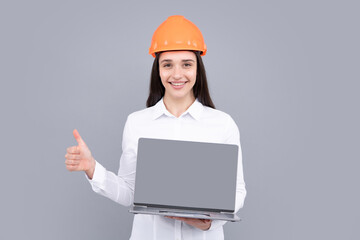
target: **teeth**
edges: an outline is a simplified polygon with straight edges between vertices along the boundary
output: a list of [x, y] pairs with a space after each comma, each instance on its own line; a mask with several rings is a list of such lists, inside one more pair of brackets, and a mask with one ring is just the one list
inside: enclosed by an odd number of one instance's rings
[[186, 83], [170, 83], [173, 85], [177, 86], [184, 85]]

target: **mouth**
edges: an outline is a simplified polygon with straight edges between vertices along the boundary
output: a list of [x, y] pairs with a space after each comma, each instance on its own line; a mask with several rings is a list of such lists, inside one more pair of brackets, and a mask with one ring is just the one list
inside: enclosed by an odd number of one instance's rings
[[187, 82], [187, 81], [185, 82], [169, 82], [169, 83], [172, 87], [174, 89], [179, 90], [183, 88]]
[[171, 85], [176, 86], [182, 86], [187, 82], [170, 82]]

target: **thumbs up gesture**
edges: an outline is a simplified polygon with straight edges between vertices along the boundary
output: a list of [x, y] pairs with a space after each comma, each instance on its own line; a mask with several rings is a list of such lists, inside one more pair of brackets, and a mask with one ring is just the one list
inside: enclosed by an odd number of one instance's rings
[[74, 146], [67, 148], [67, 152], [65, 156], [66, 160], [65, 159], [66, 168], [70, 171], [85, 171], [89, 178], [92, 179], [95, 168], [95, 160], [92, 155], [90, 150], [76, 129], [72, 132], [78, 144], [77, 146]]

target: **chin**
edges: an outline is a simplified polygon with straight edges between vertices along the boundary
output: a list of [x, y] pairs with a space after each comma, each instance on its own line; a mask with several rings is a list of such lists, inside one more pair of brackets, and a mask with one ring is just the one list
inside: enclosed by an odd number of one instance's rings
[[181, 99], [185, 99], [191, 97], [191, 95], [187, 93], [188, 94], [169, 94], [169, 97], [179, 100]]

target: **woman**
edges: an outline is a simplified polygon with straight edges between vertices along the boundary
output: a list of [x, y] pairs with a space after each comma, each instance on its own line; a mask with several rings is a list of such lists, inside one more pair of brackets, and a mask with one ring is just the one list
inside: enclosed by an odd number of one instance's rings
[[[240, 138], [238, 128], [232, 118], [226, 113], [216, 110], [209, 94], [204, 66], [201, 57], [206, 54], [206, 47], [201, 32], [193, 23], [181, 16], [171, 16], [157, 28], [153, 36], [149, 53], [155, 57], [151, 74], [150, 93], [147, 102], [147, 108], [133, 113], [128, 116], [124, 129], [122, 147], [123, 152], [120, 161], [120, 167], [117, 175], [107, 170], [94, 159], [90, 151], [75, 128], [73, 134], [79, 145], [68, 148], [65, 157], [66, 168], [70, 171], [85, 171], [93, 190], [125, 206], [130, 206], [133, 202], [136, 159], [138, 139], [142, 137], [237, 144], [240, 148]], [[171, 217], [137, 214], [134, 218], [131, 240], [144, 239], [186, 239], [224, 239], [223, 226], [226, 221]], [[243, 177], [241, 150], [239, 154], [235, 212], [237, 212], [243, 205], [246, 193]]]

